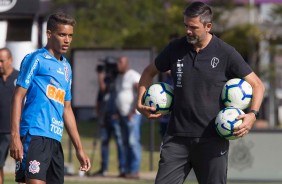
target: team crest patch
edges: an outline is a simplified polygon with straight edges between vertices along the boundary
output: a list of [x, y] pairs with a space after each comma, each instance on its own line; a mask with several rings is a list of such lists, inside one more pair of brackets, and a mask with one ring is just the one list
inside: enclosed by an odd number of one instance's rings
[[214, 68], [218, 66], [217, 65], [219, 64], [219, 59], [217, 57], [213, 57], [211, 61], [211, 65], [213, 69]]
[[40, 162], [39, 162], [35, 160], [31, 161], [28, 163], [30, 164], [29, 167], [29, 172], [33, 173], [31, 174], [39, 173], [40, 169], [39, 164], [40, 166]]

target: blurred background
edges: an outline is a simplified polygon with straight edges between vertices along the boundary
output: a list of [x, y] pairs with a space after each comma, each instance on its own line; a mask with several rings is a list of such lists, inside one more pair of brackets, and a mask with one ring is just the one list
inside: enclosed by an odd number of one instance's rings
[[[96, 117], [95, 111], [97, 88], [96, 69], [98, 65], [106, 65], [100, 61], [109, 56], [127, 55], [133, 68], [141, 73], [146, 65], [153, 60], [157, 53], [174, 37], [183, 36], [185, 32], [182, 13], [189, 0], [121, 0], [117, 1], [111, 0], [0, 0], [0, 47], [7, 47], [11, 49], [14, 59], [14, 67], [19, 69], [21, 61], [25, 55], [45, 45], [47, 40], [45, 35], [46, 29], [46, 21], [49, 14], [57, 10], [63, 10], [75, 17], [77, 23], [71, 50], [67, 56], [73, 68], [73, 105], [78, 122], [87, 127], [90, 120], [94, 125]], [[266, 87], [266, 92], [260, 112], [260, 119], [255, 123], [253, 132], [250, 136], [243, 140], [232, 142], [230, 154], [230, 166], [231, 178], [237, 179], [282, 180], [282, 164], [279, 158], [282, 153], [281, 139], [282, 115], [282, 0], [201, 0], [213, 6], [215, 13], [212, 32], [237, 49], [253, 69], [263, 81]], [[142, 131], [150, 135], [150, 139], [144, 141], [149, 151], [148, 155], [149, 159], [147, 167], [150, 172], [157, 169], [153, 164], [159, 159], [153, 157], [153, 152], [158, 152], [159, 140], [154, 123], [148, 122], [148, 128]], [[68, 155], [66, 160], [72, 165], [72, 149], [66, 140], [65, 145]], [[95, 133], [93, 125], [91, 136]], [[272, 153], [266, 152], [275, 149]], [[89, 153], [93, 153], [90, 148]], [[269, 164], [270, 160], [274, 162]], [[266, 164], [270, 166], [265, 168]]]

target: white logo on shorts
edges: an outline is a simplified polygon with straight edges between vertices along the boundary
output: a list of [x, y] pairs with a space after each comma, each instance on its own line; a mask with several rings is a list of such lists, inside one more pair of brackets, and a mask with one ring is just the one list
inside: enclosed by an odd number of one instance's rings
[[221, 151], [220, 154], [223, 155], [228, 151]]
[[17, 172], [20, 168], [20, 165], [21, 163], [22, 162], [18, 161], [17, 160], [16, 165], [15, 171]]
[[30, 164], [29, 167], [29, 172], [33, 173], [31, 174], [39, 173], [40, 169], [39, 164], [40, 166], [40, 162], [39, 162], [35, 160], [34, 161], [30, 161], [29, 164]]

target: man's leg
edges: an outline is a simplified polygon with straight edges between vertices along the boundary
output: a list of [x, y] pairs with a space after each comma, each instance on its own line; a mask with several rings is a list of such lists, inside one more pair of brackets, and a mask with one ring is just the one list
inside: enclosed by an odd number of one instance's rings
[[1, 147], [0, 152], [0, 184], [3, 184], [4, 182], [4, 167], [6, 159], [8, 154], [10, 141], [10, 134], [0, 134], [0, 149]]
[[124, 149], [125, 165], [125, 172], [128, 173], [129, 173], [130, 169], [129, 168], [129, 162], [130, 158], [128, 157], [130, 157], [129, 152], [129, 131], [128, 122], [128, 118], [127, 116], [123, 116], [121, 117], [120, 118], [120, 123], [122, 135], [122, 141]]
[[180, 184], [184, 182], [190, 171], [192, 167], [190, 161], [190, 153], [189, 146], [190, 142], [189, 138], [181, 137], [176, 137], [170, 136], [166, 134], [164, 138], [163, 137], [163, 142], [161, 146], [159, 166], [155, 182], [155, 184]]
[[229, 147], [229, 143], [227, 140], [220, 138], [200, 138], [193, 143], [193, 152], [191, 155], [192, 164], [197, 178], [199, 183], [200, 184], [226, 184], [227, 180], [228, 153]]
[[57, 153], [61, 151], [59, 147], [60, 143], [57, 141], [53, 139], [45, 137], [28, 135], [32, 137], [27, 151], [26, 157], [25, 174], [27, 182], [33, 184], [37, 183], [41, 184], [45, 183], [49, 183], [48, 180], [52, 179], [51, 183], [62, 184], [63, 184], [64, 180], [64, 168], [63, 159], [61, 159], [61, 162], [56, 164], [56, 170], [61, 170], [60, 174], [57, 172], [53, 172], [51, 177], [49, 173], [50, 165], [56, 156]]
[[109, 127], [106, 127], [105, 121], [101, 126], [100, 128], [100, 132], [101, 150], [101, 168], [92, 175], [93, 176], [106, 176], [107, 174], [108, 169], [109, 155], [109, 146], [110, 136], [111, 130], [110, 132]]
[[35, 179], [27, 179], [27, 180], [26, 184], [46, 184], [46, 182], [41, 180]]
[[109, 155], [109, 144], [111, 131], [110, 131], [109, 127], [102, 127], [101, 130], [101, 160], [102, 158], [101, 165], [101, 171], [103, 176], [106, 175], [107, 170], [108, 172]]
[[46, 183], [49, 184], [53, 184], [53, 183], [63, 184], [64, 182], [64, 156], [62, 147], [60, 142], [56, 141], [52, 141], [53, 152], [49, 167], [47, 171], [46, 179]]
[[118, 151], [119, 170], [120, 174], [119, 175], [120, 177], [124, 177], [125, 175], [125, 152], [123, 142], [122, 136], [120, 123], [118, 119], [113, 119], [112, 122], [113, 129], [116, 143]]
[[27, 133], [25, 136], [21, 137], [21, 141], [23, 146], [23, 157], [22, 162], [18, 161], [16, 161], [15, 176], [15, 181], [19, 183], [24, 183], [26, 182], [25, 171], [26, 159], [28, 147], [29, 147], [31, 139], [31, 136]]
[[141, 142], [140, 137], [141, 139], [140, 132], [141, 120], [142, 116], [139, 114], [135, 114], [130, 120], [128, 123], [129, 123], [129, 134], [130, 160], [130, 173], [133, 174], [138, 175], [140, 167], [142, 152]]
[[[42, 180], [41, 178], [37, 179], [38, 178], [34, 179], [27, 178], [27, 184], [54, 184], [63, 184], [64, 182], [64, 159], [63, 152], [62, 148], [61, 143], [55, 140], [49, 139], [47, 139], [43, 142], [48, 142], [46, 145], [48, 146], [44, 147], [50, 150], [49, 155], [50, 156], [46, 157], [46, 160], [50, 160], [50, 163], [46, 173], [46, 181]], [[43, 155], [45, 154], [43, 151]], [[29, 169], [30, 172], [30, 168]]]
[[0, 170], [0, 184], [3, 184], [4, 180], [4, 178], [3, 167], [1, 167]]

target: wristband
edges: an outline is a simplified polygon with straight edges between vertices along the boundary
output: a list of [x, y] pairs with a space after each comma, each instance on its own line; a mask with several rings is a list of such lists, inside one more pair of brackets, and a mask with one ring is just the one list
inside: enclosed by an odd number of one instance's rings
[[254, 113], [256, 118], [257, 120], [259, 116], [259, 111], [253, 110], [249, 111], [253, 113]]

